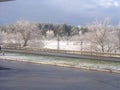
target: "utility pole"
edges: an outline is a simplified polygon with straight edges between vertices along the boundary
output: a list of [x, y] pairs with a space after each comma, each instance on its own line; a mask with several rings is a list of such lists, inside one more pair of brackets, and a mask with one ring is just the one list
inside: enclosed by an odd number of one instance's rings
[[60, 46], [59, 48], [60, 41], [60, 37], [58, 32], [57, 37], [57, 50], [59, 50]]
[[83, 47], [83, 41], [81, 39], [80, 44], [80, 50], [82, 51], [80, 51], [82, 55]]

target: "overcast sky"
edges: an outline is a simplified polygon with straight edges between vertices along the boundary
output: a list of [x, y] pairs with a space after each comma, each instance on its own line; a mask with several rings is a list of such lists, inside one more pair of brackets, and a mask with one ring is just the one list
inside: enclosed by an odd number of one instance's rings
[[97, 18], [97, 19], [102, 20], [106, 17], [108, 17], [111, 19], [111, 23], [116, 24], [120, 21], [120, 0], [15, 0], [17, 1], [10, 2], [0, 3], [0, 23], [9, 23], [13, 22], [17, 20], [23, 19], [35, 21], [42, 22], [60, 23], [64, 23], [76, 25], [81, 24], [87, 24], [92, 23], [93, 20]]

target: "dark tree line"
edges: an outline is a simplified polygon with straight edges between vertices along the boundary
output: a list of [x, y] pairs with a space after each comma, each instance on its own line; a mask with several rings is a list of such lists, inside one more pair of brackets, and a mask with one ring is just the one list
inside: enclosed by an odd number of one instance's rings
[[[84, 28], [85, 27], [79, 28], [76, 26], [69, 25], [65, 24], [56, 24], [42, 23], [32, 23], [35, 24], [37, 26], [40, 31], [41, 31], [42, 35], [46, 36], [47, 34], [46, 35], [47, 31], [53, 31], [54, 32], [54, 36], [57, 36], [58, 33], [60, 36], [72, 36], [80, 33], [78, 32], [81, 31], [83, 33], [87, 32], [88, 30], [86, 27]], [[0, 26], [2, 32], [3, 31], [8, 33], [12, 33], [16, 31], [15, 24], [11, 24], [9, 25], [4, 25]]]
[[83, 33], [84, 33], [88, 31], [88, 29], [83, 27], [84, 28], [79, 28], [76, 26], [69, 25], [65, 24], [52, 24], [44, 23], [41, 23], [37, 24], [39, 28], [42, 32], [43, 35], [46, 36], [46, 32], [49, 31], [53, 30], [52, 31], [54, 32], [54, 36], [57, 36], [58, 33], [60, 36], [72, 36], [78, 34], [79, 34], [80, 29]]

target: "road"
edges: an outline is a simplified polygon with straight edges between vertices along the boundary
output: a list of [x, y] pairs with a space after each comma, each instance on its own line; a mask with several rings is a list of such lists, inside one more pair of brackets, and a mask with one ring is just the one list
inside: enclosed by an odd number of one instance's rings
[[18, 62], [11, 62], [0, 60], [0, 66], [8, 68], [12, 68], [8, 70], [0, 70], [0, 90], [120, 90], [120, 74], [108, 73], [104, 72], [90, 71], [83, 70], [70, 68], [61, 67], [46, 65], [37, 64]]

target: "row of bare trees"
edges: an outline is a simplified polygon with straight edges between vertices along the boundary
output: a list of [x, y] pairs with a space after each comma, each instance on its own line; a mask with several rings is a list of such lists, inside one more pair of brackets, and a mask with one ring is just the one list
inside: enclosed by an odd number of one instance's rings
[[[28, 43], [34, 44], [35, 46], [35, 42], [34, 41], [38, 42], [39, 41], [42, 43], [41, 41], [44, 40], [42, 39], [47, 37], [47, 33], [48, 31], [52, 31], [54, 33], [54, 37], [57, 37], [58, 42], [58, 44], [60, 39], [59, 38], [66, 35], [69, 36], [75, 33], [75, 29], [77, 33], [78, 32], [78, 28], [77, 27], [64, 24], [56, 24], [40, 23], [33, 23], [28, 21], [22, 20], [23, 21], [19, 21], [14, 24], [2, 26], [0, 28], [1, 33], [4, 35], [5, 40], [8, 40], [5, 42], [10, 42], [12, 39], [15, 43], [15, 41], [22, 44], [23, 48], [24, 47], [28, 46]], [[59, 43], [58, 45], [58, 50], [59, 48]], [[30, 42], [31, 41], [33, 42]]]
[[[5, 42], [10, 42], [8, 41], [20, 43], [23, 47], [25, 47], [31, 44], [34, 46], [43, 46], [43, 42], [45, 38], [50, 39], [51, 36], [49, 35], [51, 31], [52, 33], [53, 31], [53, 35], [51, 39], [56, 38], [58, 44], [57, 45], [57, 49], [59, 49], [60, 41], [61, 39], [65, 39], [68, 43], [69, 40], [76, 41], [80, 41], [80, 45], [81, 49], [80, 49], [81, 51], [86, 50], [100, 52], [120, 52], [120, 24], [119, 24], [116, 26], [111, 25], [108, 18], [107, 18], [102, 21], [95, 20], [94, 23], [91, 24], [84, 27], [70, 26], [71, 25], [61, 24], [56, 24], [38, 23], [34, 23], [27, 21], [21, 20], [23, 21], [19, 21], [14, 24], [2, 26], [0, 26], [0, 32], [1, 30], [0, 37], [0, 42], [4, 41]], [[88, 45], [89, 43], [89, 46], [84, 48], [85, 44], [85, 41]], [[46, 33], [49, 31], [49, 34]]]

